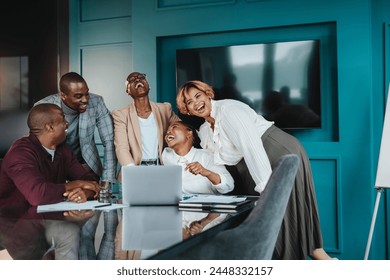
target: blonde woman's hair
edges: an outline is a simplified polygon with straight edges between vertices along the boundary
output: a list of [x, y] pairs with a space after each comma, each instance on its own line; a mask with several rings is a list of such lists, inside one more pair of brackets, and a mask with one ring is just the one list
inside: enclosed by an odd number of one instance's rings
[[177, 107], [181, 114], [188, 114], [188, 111], [186, 103], [186, 95], [191, 88], [195, 88], [203, 92], [212, 99], [213, 99], [215, 95], [213, 90], [211, 86], [203, 82], [196, 80], [192, 80], [194, 81], [189, 81], [182, 85], [177, 94], [176, 101]]

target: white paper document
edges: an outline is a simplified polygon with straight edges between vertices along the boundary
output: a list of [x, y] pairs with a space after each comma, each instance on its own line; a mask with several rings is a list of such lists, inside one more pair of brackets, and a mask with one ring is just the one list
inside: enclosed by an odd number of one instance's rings
[[93, 201], [87, 201], [83, 203], [79, 203], [71, 202], [66, 201], [53, 204], [41, 205], [40, 204], [37, 208], [37, 213], [48, 212], [64, 211], [81, 210], [102, 210], [107, 211], [122, 208], [127, 207], [126, 205], [122, 204], [108, 203], [100, 202], [96, 200], [91, 200]]

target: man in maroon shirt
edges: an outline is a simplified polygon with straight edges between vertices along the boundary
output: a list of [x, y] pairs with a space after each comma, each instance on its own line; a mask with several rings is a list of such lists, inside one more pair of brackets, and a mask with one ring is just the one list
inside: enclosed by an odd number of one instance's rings
[[70, 147], [65, 143], [66, 135], [67, 123], [61, 108], [53, 104], [41, 104], [32, 108], [29, 114], [27, 123], [30, 130], [29, 136], [23, 137], [15, 141], [5, 156], [2, 163], [0, 174], [0, 208], [26, 206], [34, 206], [55, 203], [65, 200], [72, 201], [79, 203], [84, 202], [88, 199], [96, 197], [99, 191], [99, 186], [92, 175], [87, 171], [83, 167], [74, 156]]

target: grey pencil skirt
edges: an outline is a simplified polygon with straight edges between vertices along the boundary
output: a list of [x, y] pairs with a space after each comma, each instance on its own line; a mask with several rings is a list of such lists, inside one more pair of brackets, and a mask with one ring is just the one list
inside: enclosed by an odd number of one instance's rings
[[[323, 243], [319, 219], [317, 202], [316, 198], [312, 173], [309, 160], [305, 150], [297, 139], [291, 135], [283, 131], [275, 126], [271, 126], [262, 136], [263, 145], [273, 168], [281, 156], [287, 154], [295, 154], [299, 156], [300, 160], [300, 164], [290, 198], [283, 221], [274, 252], [273, 259], [284, 260], [303, 260], [310, 256], [314, 249], [323, 247]], [[240, 163], [233, 167], [227, 167], [232, 174], [235, 180], [237, 188], [233, 193], [259, 195], [254, 190], [255, 183], [253, 181], [243, 159]]]

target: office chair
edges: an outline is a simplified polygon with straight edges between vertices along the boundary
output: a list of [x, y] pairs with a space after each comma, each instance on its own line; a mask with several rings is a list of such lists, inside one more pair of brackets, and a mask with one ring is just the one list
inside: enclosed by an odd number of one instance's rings
[[299, 165], [299, 160], [296, 155], [290, 154], [281, 157], [273, 171], [265, 189], [259, 198], [255, 207], [244, 221], [237, 227], [220, 232], [211, 238], [173, 257], [173, 259], [216, 259], [221, 260], [226, 259], [271, 260], [282, 222]]

